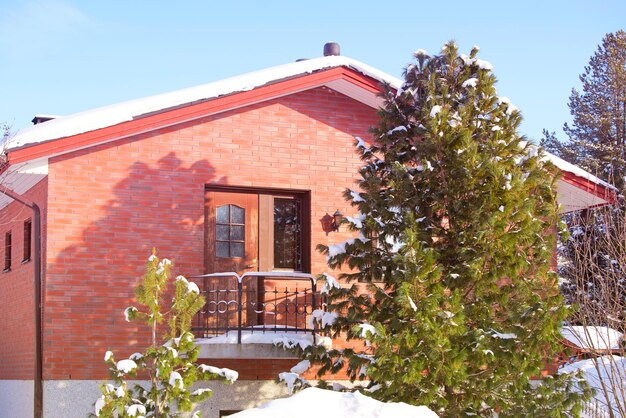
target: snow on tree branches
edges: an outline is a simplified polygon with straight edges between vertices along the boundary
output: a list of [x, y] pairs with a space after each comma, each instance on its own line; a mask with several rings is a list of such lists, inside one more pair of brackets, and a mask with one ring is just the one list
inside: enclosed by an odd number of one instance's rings
[[[190, 328], [192, 317], [206, 304], [197, 286], [182, 276], [176, 278], [173, 291], [170, 287], [170, 270], [173, 262], [165, 258], [160, 261], [154, 252], [148, 259], [144, 280], [135, 290], [137, 300], [143, 307], [128, 307], [123, 313], [127, 322], [138, 320], [147, 323], [152, 332], [151, 344], [144, 353], [134, 353], [129, 358], [117, 361], [110, 350], [103, 355], [114, 383], [106, 383], [101, 386], [102, 395], [95, 403], [95, 417], [167, 417], [176, 416], [179, 411], [191, 411], [194, 405], [209, 398], [212, 394], [210, 389], [198, 389], [192, 392], [189, 388], [197, 381], [219, 379], [232, 383], [238, 378], [238, 373], [232, 370], [214, 367], [196, 363], [199, 351]], [[162, 345], [157, 340], [158, 326], [166, 320], [170, 328]], [[130, 385], [126, 379], [134, 378], [139, 374], [147, 377], [149, 382], [148, 388], [138, 384]], [[196, 411], [192, 417], [199, 418], [201, 413]], [[172, 300], [168, 307], [167, 300]]]
[[[363, 350], [311, 347], [299, 351], [305, 359], [320, 366], [320, 375], [345, 369], [352, 380], [366, 380], [370, 395], [381, 400], [426, 405], [442, 416], [491, 415], [497, 411], [502, 416], [548, 416], [579, 408], [579, 395], [571, 391], [572, 377], [564, 375], [546, 379], [538, 389], [529, 382], [541, 374], [545, 359], [557, 351], [560, 324], [566, 312], [558, 292], [556, 274], [550, 271], [550, 261], [555, 243], [554, 228], [558, 222], [555, 193], [555, 167], [541, 161], [541, 153], [517, 134], [521, 113], [506, 98], [497, 96], [491, 64], [477, 57], [478, 47], [467, 55], [459, 55], [456, 45], [450, 41], [437, 56], [418, 49], [414, 62], [405, 69], [404, 82], [399, 91], [387, 90], [378, 125], [372, 129], [373, 145], [366, 149], [357, 138], [356, 151], [365, 163], [360, 170], [359, 191], [347, 190], [344, 195], [360, 212], [359, 222], [346, 222], [360, 237], [334, 247], [319, 246], [331, 268], [343, 268], [339, 278], [351, 286], [327, 286], [330, 313], [338, 314], [332, 321], [318, 322], [334, 336], [363, 341]], [[363, 283], [367, 284], [370, 293], [362, 294]]]

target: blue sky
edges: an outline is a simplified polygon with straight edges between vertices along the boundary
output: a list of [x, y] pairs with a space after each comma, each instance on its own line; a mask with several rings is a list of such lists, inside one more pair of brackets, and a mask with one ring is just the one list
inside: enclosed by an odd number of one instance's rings
[[543, 128], [557, 131], [563, 139], [561, 126], [570, 119], [567, 103], [571, 88], [578, 86], [578, 78], [605, 33], [625, 28], [626, 2], [622, 0], [575, 1], [446, 1], [312, 1], [185, 1], [2, 0], [0, 11], [0, 122], [8, 122], [16, 130], [27, 127], [35, 113], [69, 114], [122, 101], [196, 85], [304, 58], [320, 57], [325, 41], [340, 42], [342, 54], [357, 59], [396, 76], [411, 61], [411, 53], [419, 47], [436, 53], [444, 42], [454, 38], [466, 54], [474, 44], [481, 46], [480, 58], [490, 61], [499, 80], [498, 91], [520, 108], [524, 116], [521, 132], [532, 139], [539, 139]]

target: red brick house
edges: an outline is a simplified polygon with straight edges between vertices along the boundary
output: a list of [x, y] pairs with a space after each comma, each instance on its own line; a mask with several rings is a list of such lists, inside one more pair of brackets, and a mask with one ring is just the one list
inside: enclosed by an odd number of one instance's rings
[[[319, 220], [336, 211], [352, 216], [354, 211], [341, 197], [344, 189], [353, 185], [360, 162], [354, 151], [355, 135], [367, 140], [369, 127], [376, 123], [382, 82], [398, 87], [401, 81], [355, 60], [338, 56], [328, 56], [275, 67], [206, 85], [47, 120], [19, 133], [13, 138], [6, 153], [2, 184], [42, 208], [41, 353], [44, 416], [85, 416], [98, 395], [97, 385], [107, 377], [102, 355], [109, 349], [124, 356], [143, 349], [147, 336], [142, 326], [124, 321], [123, 309], [133, 302], [133, 288], [141, 276], [152, 248], [175, 262], [174, 273], [190, 277], [222, 271], [300, 272], [318, 274], [326, 270], [325, 257], [315, 252], [315, 245], [342, 242], [351, 236], [347, 230], [325, 231]], [[0, 360], [0, 411], [11, 411], [7, 416], [31, 415], [33, 400], [33, 378], [37, 361], [35, 345], [32, 212], [22, 204], [4, 196], [0, 200], [0, 237], [4, 252], [4, 270], [0, 275], [0, 298], [2, 305]], [[269, 381], [296, 362], [273, 351], [224, 349], [210, 363], [240, 371], [240, 382], [220, 393], [220, 384], [206, 416], [219, 416], [219, 411], [241, 409], [282, 393]], [[567, 212], [608, 202], [610, 191], [605, 182], [555, 157], [550, 157], [564, 173], [559, 183], [559, 200]], [[259, 282], [255, 286], [274, 286], [275, 282]], [[196, 279], [197, 284], [206, 286], [206, 279]]]

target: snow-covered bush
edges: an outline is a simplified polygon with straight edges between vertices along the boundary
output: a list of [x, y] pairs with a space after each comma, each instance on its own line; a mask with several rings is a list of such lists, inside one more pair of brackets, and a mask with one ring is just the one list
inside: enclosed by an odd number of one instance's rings
[[[91, 416], [104, 417], [167, 417], [176, 416], [179, 411], [191, 411], [195, 403], [208, 399], [212, 394], [210, 389], [198, 389], [191, 392], [189, 388], [196, 382], [203, 380], [222, 379], [233, 384], [239, 375], [235, 371], [195, 363], [200, 350], [194, 343], [194, 335], [189, 331], [192, 318], [205, 303], [196, 284], [188, 281], [182, 275], [175, 279], [174, 298], [171, 299], [170, 275], [171, 261], [165, 258], [159, 261], [154, 251], [148, 260], [144, 281], [135, 290], [137, 301], [144, 306], [140, 308], [132, 306], [123, 311], [127, 322], [137, 320], [146, 322], [152, 331], [151, 345], [142, 353], [134, 353], [129, 358], [116, 361], [114, 354], [108, 350], [104, 356], [113, 382], [101, 385], [102, 396], [95, 402], [95, 413]], [[169, 324], [169, 330], [162, 345], [158, 341], [158, 325], [165, 321]], [[146, 388], [138, 384], [130, 384], [126, 379], [135, 378], [139, 375], [147, 377], [149, 384]], [[195, 412], [193, 418], [200, 418], [200, 412]]]

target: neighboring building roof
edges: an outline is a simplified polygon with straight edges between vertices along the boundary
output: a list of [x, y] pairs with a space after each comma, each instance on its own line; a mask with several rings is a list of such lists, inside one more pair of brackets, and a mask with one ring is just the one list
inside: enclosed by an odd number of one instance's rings
[[612, 185], [607, 182], [602, 180], [596, 176], [575, 165], [568, 162], [557, 156], [547, 152], [545, 152], [546, 156], [546, 159], [553, 163], [554, 165], [562, 171], [571, 173], [577, 176], [609, 189], [616, 191], [617, 189]]
[[579, 349], [593, 351], [597, 352], [611, 350], [620, 350], [624, 341], [624, 333], [604, 326], [564, 326], [561, 332], [564, 339], [574, 347]]

